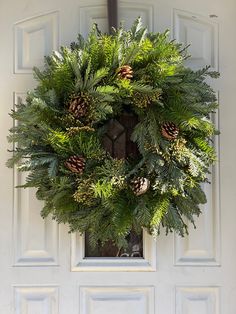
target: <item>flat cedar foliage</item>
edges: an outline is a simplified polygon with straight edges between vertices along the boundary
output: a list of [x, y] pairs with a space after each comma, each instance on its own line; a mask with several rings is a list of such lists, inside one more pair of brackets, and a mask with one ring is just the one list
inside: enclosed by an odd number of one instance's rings
[[[102, 34], [95, 25], [86, 40], [80, 34], [77, 41], [45, 58], [44, 70], [33, 68], [38, 84], [35, 90], [28, 92], [26, 102], [19, 105], [10, 114], [15, 121], [15, 126], [10, 130], [9, 141], [14, 143], [13, 156], [6, 164], [10, 167], [16, 165], [18, 170], [29, 172], [26, 182], [22, 187], [37, 187], [37, 199], [45, 201], [41, 214], [44, 218], [50, 214], [59, 223], [69, 223], [70, 231], [89, 232], [91, 244], [104, 243], [110, 239], [120, 246], [125, 245], [125, 239], [131, 230], [139, 232], [144, 228], [154, 236], [158, 235], [163, 226], [167, 232], [174, 231], [183, 236], [188, 233], [187, 222], [194, 223], [194, 218], [201, 213], [199, 205], [206, 202], [206, 197], [201, 187], [202, 183], [208, 181], [210, 165], [217, 159], [212, 143], [212, 138], [217, 132], [211, 121], [211, 114], [217, 107], [215, 92], [206, 82], [206, 77], [217, 78], [219, 73], [209, 71], [209, 66], [195, 72], [184, 66], [184, 61], [187, 57], [186, 49], [174, 41], [169, 40], [168, 32], [162, 33], [149, 33], [142, 26], [139, 18], [127, 32], [121, 27], [113, 31], [112, 35]], [[104, 148], [102, 142], [108, 120], [119, 117], [124, 112], [132, 113], [139, 118], [130, 139], [137, 144], [139, 152], [137, 158], [114, 159]], [[132, 182], [139, 180], [144, 177], [150, 184], [149, 188], [139, 195], [132, 186]], [[168, 138], [163, 131], [163, 127], [169, 132], [170, 123], [174, 128], [175, 136]], [[77, 171], [72, 171], [68, 166], [68, 161]], [[76, 102], [72, 110], [70, 105], [76, 98]]]

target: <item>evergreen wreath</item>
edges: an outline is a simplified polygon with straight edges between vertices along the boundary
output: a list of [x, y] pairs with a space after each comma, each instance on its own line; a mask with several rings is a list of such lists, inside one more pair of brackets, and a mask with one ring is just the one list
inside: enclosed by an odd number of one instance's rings
[[[219, 73], [210, 71], [209, 67], [194, 71], [184, 66], [184, 61], [187, 57], [186, 49], [174, 41], [168, 40], [168, 33], [148, 33], [138, 18], [127, 32], [121, 27], [113, 30], [112, 35], [102, 34], [95, 24], [86, 41], [81, 35], [70, 47], [61, 47], [60, 52], [55, 51], [51, 56], [45, 57], [45, 66], [43, 70], [33, 68], [38, 84], [34, 91], [29, 92], [25, 103], [20, 104], [10, 115], [19, 122], [10, 130], [9, 141], [17, 144], [12, 158], [8, 160], [7, 166], [12, 167], [16, 164], [19, 171], [30, 171], [23, 187], [37, 187], [37, 198], [45, 202], [41, 213], [44, 218], [50, 214], [59, 223], [69, 223], [70, 231], [89, 232], [91, 243], [113, 241], [120, 246], [124, 245], [125, 239], [132, 229], [139, 233], [144, 228], [155, 236], [159, 234], [162, 225], [167, 231], [174, 231], [183, 236], [188, 233], [187, 220], [194, 224], [194, 218], [201, 213], [199, 205], [207, 201], [200, 184], [208, 181], [209, 168], [217, 158], [212, 143], [212, 138], [217, 132], [209, 117], [217, 107], [215, 92], [205, 81], [207, 77], [217, 78]], [[118, 120], [121, 115], [133, 115], [137, 121], [130, 138], [139, 153], [128, 155], [124, 158], [117, 158], [105, 148], [103, 139], [110, 121]]]

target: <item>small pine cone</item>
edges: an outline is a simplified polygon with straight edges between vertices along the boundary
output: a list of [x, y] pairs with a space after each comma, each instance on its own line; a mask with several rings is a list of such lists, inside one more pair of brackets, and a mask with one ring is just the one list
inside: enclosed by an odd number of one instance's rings
[[169, 140], [173, 140], [177, 138], [179, 133], [179, 129], [178, 126], [177, 126], [172, 122], [166, 122], [162, 124], [161, 128], [161, 132], [163, 137]]
[[132, 79], [133, 77], [133, 72], [132, 68], [128, 65], [123, 65], [125, 66], [121, 66], [118, 70], [118, 77], [121, 79]]
[[82, 174], [84, 170], [85, 166], [85, 159], [81, 156], [75, 156], [77, 155], [69, 157], [65, 162], [65, 165], [70, 171], [75, 173]]
[[69, 104], [69, 111], [74, 117], [78, 119], [85, 116], [87, 114], [88, 108], [88, 99], [84, 95], [80, 95], [73, 98], [72, 99]]
[[141, 177], [135, 177], [131, 182], [131, 186], [130, 184], [132, 191], [133, 189], [134, 194], [138, 196], [143, 194], [146, 193], [150, 186], [150, 182], [147, 178]]

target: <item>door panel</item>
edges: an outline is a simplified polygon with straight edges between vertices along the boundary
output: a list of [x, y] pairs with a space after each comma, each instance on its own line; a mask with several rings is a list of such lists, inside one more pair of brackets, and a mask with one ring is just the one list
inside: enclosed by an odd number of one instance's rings
[[217, 0], [149, 0], [144, 2], [140, 0], [118, 1], [119, 8], [118, 12], [119, 20], [123, 20], [128, 29], [135, 18], [140, 15], [150, 31], [163, 31], [170, 28], [172, 38], [185, 44], [191, 43], [189, 50], [192, 56], [186, 64], [195, 70], [209, 63], [213, 69], [221, 71], [221, 79], [211, 83], [219, 95], [220, 113], [213, 117], [221, 132], [220, 138], [215, 139], [215, 145], [220, 159], [213, 168], [211, 178], [212, 184], [204, 186], [209, 202], [202, 208], [203, 214], [197, 222], [197, 230], [190, 228], [190, 236], [184, 239], [171, 234], [166, 237], [163, 232], [156, 242], [145, 231], [143, 237], [143, 259], [85, 258], [85, 244], [84, 237], [78, 234], [69, 235], [67, 226], [57, 224], [49, 219], [43, 221], [39, 215], [41, 204], [35, 199], [33, 190], [16, 190], [12, 187], [23, 182], [25, 176], [5, 168], [5, 163], [11, 153], [6, 150], [10, 148], [6, 140], [8, 130], [13, 124], [7, 113], [24, 98], [28, 89], [32, 89], [35, 85], [32, 74], [32, 66], [42, 66], [43, 56], [62, 45], [67, 45], [74, 40], [79, 32], [86, 36], [92, 24], [96, 21], [102, 31], [108, 30], [106, 0], [90, 0], [86, 1], [64, 0], [41, 1], [27, 0], [2, 0], [0, 6], [1, 48], [0, 66], [1, 70], [0, 91], [1, 98], [0, 115], [1, 119], [0, 128], [1, 153], [0, 158], [0, 176], [1, 180], [0, 199], [1, 220], [0, 225], [1, 286], [0, 291], [0, 313], [7, 314], [107, 314], [112, 311], [116, 314], [128, 313], [151, 314], [235, 314], [236, 308], [236, 246], [234, 227], [236, 216], [234, 206], [236, 202], [235, 183], [236, 169], [234, 165], [236, 158], [236, 146], [230, 142], [236, 132], [234, 97], [236, 64], [235, 59], [236, 41], [231, 34], [236, 27], [235, 15], [236, 3], [232, 0], [221, 1]]
[[34, 65], [43, 66], [43, 56], [50, 54], [51, 51], [58, 49], [58, 12], [53, 12], [48, 14], [44, 14], [37, 16], [18, 22], [14, 26], [14, 57], [15, 61], [14, 68], [14, 73], [25, 74], [32, 73], [32, 68]]
[[177, 299], [176, 308], [176, 314], [187, 314], [189, 313], [194, 314], [202, 313], [200, 314], [219, 314], [219, 288], [217, 287], [177, 287], [176, 292]]
[[131, 314], [135, 313], [140, 314], [154, 314], [154, 291], [153, 287], [120, 287], [109, 286], [105, 287], [81, 287], [80, 290], [80, 313], [87, 314], [96, 314], [111, 313], [117, 314], [124, 313]]

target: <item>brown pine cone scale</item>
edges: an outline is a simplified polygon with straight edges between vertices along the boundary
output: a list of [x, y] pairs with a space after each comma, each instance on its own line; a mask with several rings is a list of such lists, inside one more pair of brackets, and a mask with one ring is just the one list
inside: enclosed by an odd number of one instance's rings
[[173, 140], [177, 138], [179, 133], [179, 129], [178, 126], [177, 126], [172, 122], [166, 122], [162, 124], [161, 129], [162, 136], [168, 140]]
[[134, 194], [138, 196], [143, 194], [146, 193], [150, 186], [150, 182], [147, 178], [141, 177], [136, 177], [130, 182], [131, 184], [131, 189], [133, 190]]
[[125, 66], [121, 66], [118, 70], [118, 77], [121, 79], [132, 79], [133, 77], [133, 72], [132, 68], [128, 65], [123, 65]]
[[81, 156], [75, 156], [77, 155], [69, 157], [65, 162], [65, 165], [71, 172], [81, 174], [83, 173], [85, 166], [85, 158], [84, 158]]
[[87, 114], [88, 108], [87, 99], [81, 95], [73, 98], [69, 104], [69, 111], [74, 117], [78, 119], [79, 118], [83, 117]]

